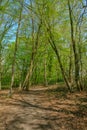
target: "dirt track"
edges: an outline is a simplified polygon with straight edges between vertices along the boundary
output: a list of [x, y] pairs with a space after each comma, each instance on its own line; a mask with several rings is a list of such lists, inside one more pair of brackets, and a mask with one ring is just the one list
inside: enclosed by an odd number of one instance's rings
[[87, 106], [86, 93], [78, 93], [70, 95], [72, 94], [67, 94], [67, 96], [61, 96], [59, 91], [58, 95], [59, 97], [52, 96], [46, 93], [45, 90], [46, 92], [45, 88], [40, 88], [38, 89], [33, 89], [29, 91], [31, 92], [24, 92], [16, 94], [13, 95], [12, 99], [7, 98], [2, 95], [5, 93], [7, 93], [7, 91], [4, 91], [0, 93], [0, 130], [87, 130], [87, 112], [86, 110]]

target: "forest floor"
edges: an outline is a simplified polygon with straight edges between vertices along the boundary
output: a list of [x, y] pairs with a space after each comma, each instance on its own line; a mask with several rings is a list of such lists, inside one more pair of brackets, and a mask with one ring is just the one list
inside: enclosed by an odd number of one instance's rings
[[0, 91], [0, 130], [87, 130], [87, 93], [85, 92], [79, 92], [81, 93], [76, 92], [71, 94], [65, 89], [64, 90], [64, 86], [62, 85], [58, 87], [53, 85], [54, 86], [49, 86], [48, 89], [45, 87], [41, 86], [37, 87], [38, 86], [33, 87], [29, 92], [14, 92], [12, 99], [7, 97], [8, 91], [9, 90], [6, 90]]

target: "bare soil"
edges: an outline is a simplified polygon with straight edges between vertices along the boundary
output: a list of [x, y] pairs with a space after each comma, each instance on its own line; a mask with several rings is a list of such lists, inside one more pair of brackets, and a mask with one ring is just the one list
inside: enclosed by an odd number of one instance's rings
[[87, 93], [85, 92], [80, 92], [70, 93], [65, 90], [63, 86], [57, 88], [57, 86], [51, 86], [47, 88], [41, 86], [37, 87], [38, 86], [34, 87], [28, 92], [14, 92], [12, 99], [7, 97], [8, 91], [9, 90], [6, 90], [0, 91], [0, 130], [87, 130]]

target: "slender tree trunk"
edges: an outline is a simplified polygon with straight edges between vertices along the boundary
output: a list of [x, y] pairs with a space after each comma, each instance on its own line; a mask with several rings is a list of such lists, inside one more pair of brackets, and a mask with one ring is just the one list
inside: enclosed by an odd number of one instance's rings
[[23, 84], [22, 88], [28, 91], [30, 86], [30, 79], [32, 75], [33, 64], [33, 60], [32, 59], [30, 65], [29, 70], [23, 83]]
[[67, 77], [66, 76], [63, 66], [61, 62], [60, 55], [59, 57], [59, 53], [56, 49], [55, 52], [57, 56], [57, 57], [60, 67], [62, 74], [62, 75], [67, 86], [70, 92], [72, 91], [71, 88], [71, 86], [69, 82]]
[[[52, 74], [51, 76], [52, 72], [52, 70], [53, 58], [51, 54], [49, 52], [48, 57], [49, 57], [48, 68], [48, 73], [49, 83], [51, 79]], [[49, 42], [49, 41], [48, 40], [48, 42]], [[58, 77], [58, 76], [57, 75], [57, 77]]]
[[70, 92], [72, 91], [71, 88], [70, 84], [64, 70], [61, 60], [58, 49], [57, 48], [53, 39], [52, 33], [51, 33], [50, 29], [51, 28], [47, 29], [49, 34], [50, 39], [49, 40], [50, 44], [54, 51], [57, 57], [57, 59], [59, 63], [60, 68], [62, 73], [62, 75], [67, 86]]
[[15, 47], [13, 59], [12, 66], [12, 73], [11, 82], [9, 96], [13, 95], [12, 94], [12, 90], [14, 83], [15, 69], [16, 56], [18, 44], [18, 39], [20, 26], [22, 14], [23, 6], [23, 2], [20, 10], [20, 14], [19, 17], [18, 26], [17, 30], [16, 35]]
[[60, 58], [59, 53], [56, 47], [54, 50], [56, 54], [59, 64], [62, 74], [62, 75], [67, 86], [70, 92], [72, 91], [71, 88], [70, 84], [67, 77], [66, 76], [62, 63]]
[[73, 82], [73, 78], [72, 75], [73, 77], [72, 73], [73, 69], [72, 71], [73, 67], [73, 64], [72, 59], [73, 61], [72, 57], [73, 59], [72, 52], [72, 45], [70, 43], [70, 51], [69, 64], [69, 74], [68, 78], [69, 76], [69, 81], [72, 87]]
[[79, 55], [80, 67], [80, 89], [83, 90], [84, 89], [83, 78], [82, 73], [83, 75], [83, 69], [82, 58], [81, 51], [81, 47], [79, 45]]
[[44, 59], [44, 85], [47, 86], [48, 85], [47, 78], [47, 67], [46, 56]]
[[[31, 84], [31, 77], [33, 72], [34, 60], [35, 47], [35, 43], [34, 32], [34, 23], [33, 14], [31, 10], [32, 19], [31, 17], [32, 27], [32, 51], [30, 64], [29, 69], [26, 76], [24, 81], [23, 84], [22, 88], [28, 91]], [[30, 0], [30, 5], [32, 9], [32, 0]]]
[[68, 0], [69, 14], [70, 19], [71, 31], [71, 38], [73, 50], [74, 55], [75, 67], [75, 79], [76, 85], [78, 90], [80, 90], [79, 81], [79, 68], [80, 70], [79, 63], [79, 58], [78, 53], [76, 47], [76, 42], [74, 38], [74, 27], [73, 20], [72, 11], [70, 3], [70, 0]]
[[81, 45], [82, 47], [81, 40], [81, 29], [79, 25], [79, 37], [78, 46], [79, 58], [80, 70], [80, 89], [83, 90], [84, 89], [83, 78], [82, 73], [83, 75], [83, 70], [82, 57], [82, 50]]
[[69, 91], [72, 92], [71, 86], [67, 77], [64, 70], [61, 60], [59, 53], [59, 50], [58, 50], [54, 41], [54, 39], [53, 35], [51, 31], [51, 27], [48, 21], [47, 23], [45, 19], [44, 23], [45, 21], [45, 24], [47, 31], [49, 35], [49, 36], [48, 40], [51, 46], [55, 53], [57, 57], [58, 62], [60, 67], [63, 78]]
[[32, 49], [32, 54], [30, 64], [29, 69], [23, 84], [22, 88], [26, 90], [30, 90], [29, 89], [31, 83], [30, 82], [32, 74], [33, 74], [34, 62], [37, 52], [39, 39], [40, 31], [41, 26], [42, 24], [42, 20], [38, 26], [38, 29], [36, 37], [35, 44], [33, 44]]
[[33, 83], [34, 85], [37, 84], [37, 80], [38, 76], [37, 74], [38, 70], [38, 64], [37, 61], [35, 65], [37, 65], [33, 67], [35, 67], [34, 70], [33, 79]]

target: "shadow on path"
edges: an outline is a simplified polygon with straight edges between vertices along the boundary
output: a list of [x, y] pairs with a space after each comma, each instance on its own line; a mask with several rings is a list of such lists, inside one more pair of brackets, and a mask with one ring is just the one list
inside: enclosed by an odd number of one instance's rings
[[[86, 123], [87, 119], [85, 113], [86, 115], [86, 108], [87, 106], [83, 104], [73, 104], [71, 99], [68, 104], [67, 100], [63, 100], [63, 102], [59, 99], [56, 101], [52, 99], [52, 102], [48, 99], [50, 98], [45, 95], [45, 90], [32, 90], [29, 92], [24, 92], [20, 94], [16, 95], [14, 95], [12, 99], [8, 99], [8, 100], [4, 102], [0, 100], [0, 104], [4, 109], [2, 113], [0, 115], [1, 116], [0, 123], [2, 122], [4, 126], [4, 128], [2, 129], [0, 126], [0, 130], [82, 130], [86, 130], [87, 126]], [[86, 101], [85, 98], [84, 100]], [[53, 104], [51, 103], [53, 102]], [[81, 108], [82, 106], [82, 110]], [[84, 106], [84, 110], [83, 108]]]

